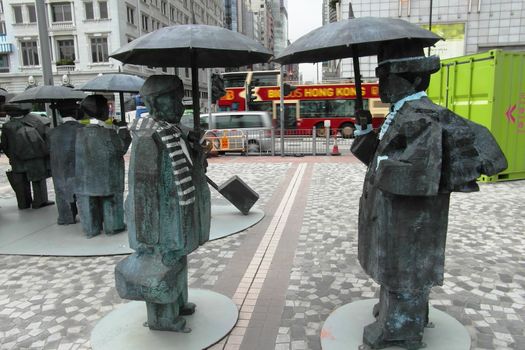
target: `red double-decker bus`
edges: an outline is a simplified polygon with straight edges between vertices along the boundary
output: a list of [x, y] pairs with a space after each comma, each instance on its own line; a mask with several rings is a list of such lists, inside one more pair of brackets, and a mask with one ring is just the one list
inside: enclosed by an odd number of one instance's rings
[[[340, 131], [343, 136], [352, 136], [355, 123], [355, 102], [356, 94], [355, 85], [350, 83], [341, 83], [337, 84], [327, 84], [297, 85], [295, 90], [284, 97], [285, 111], [285, 129], [311, 129], [316, 126], [318, 135], [324, 135], [324, 122], [329, 119], [332, 132]], [[278, 126], [280, 101], [280, 89], [278, 85], [268, 86], [256, 86], [248, 79], [244, 86], [240, 87], [239, 73], [237, 73], [237, 87], [232, 87], [227, 82], [229, 77], [225, 76], [227, 94], [219, 100], [219, 106], [222, 111], [245, 111], [247, 106], [249, 110], [262, 110], [267, 111], [272, 115], [276, 126]], [[379, 98], [379, 89], [377, 83], [362, 83], [363, 106], [372, 112], [374, 128], [378, 128], [383, 122], [389, 106], [382, 103]], [[246, 104], [246, 86], [251, 86], [252, 101]], [[249, 72], [252, 77], [263, 72]], [[275, 82], [278, 83], [278, 75]]]

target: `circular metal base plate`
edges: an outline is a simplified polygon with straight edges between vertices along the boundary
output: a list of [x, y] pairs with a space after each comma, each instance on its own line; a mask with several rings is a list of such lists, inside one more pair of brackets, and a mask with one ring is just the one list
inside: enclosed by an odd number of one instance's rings
[[[60, 256], [99, 256], [129, 254], [134, 251], [129, 248], [128, 235], [126, 231], [110, 236], [103, 234], [87, 239], [82, 230], [80, 223], [69, 225], [56, 225], [57, 210], [55, 205], [35, 209], [18, 210], [15, 198], [0, 200], [0, 254], [19, 255]], [[212, 199], [210, 240], [219, 239], [243, 231], [259, 222], [264, 216], [264, 211], [253, 207], [248, 215], [244, 215], [226, 200]]]
[[191, 331], [187, 333], [164, 331], [153, 331], [144, 325], [147, 319], [146, 304], [140, 301], [134, 301], [119, 307], [100, 320], [93, 330], [91, 336], [91, 345], [94, 350], [137, 350], [150, 349], [161, 350], [165, 349], [196, 350], [204, 349], [216, 343], [229, 333], [236, 323], [238, 318], [238, 309], [232, 300], [221, 294], [212, 291], [199, 289], [189, 289], [189, 300], [197, 305], [195, 313], [190, 316], [184, 316]]
[[[321, 331], [321, 345], [323, 350], [337, 350], [358, 349], [361, 344], [362, 346], [363, 328], [376, 320], [372, 315], [372, 308], [378, 302], [377, 298], [353, 302], [345, 305], [335, 310], [326, 320]], [[469, 350], [471, 341], [469, 333], [463, 325], [451, 316], [437, 309], [430, 307], [429, 320], [434, 324], [435, 328], [426, 328], [424, 334], [423, 341], [426, 345], [425, 350]], [[403, 349], [399, 347], [390, 347], [386, 349]]]

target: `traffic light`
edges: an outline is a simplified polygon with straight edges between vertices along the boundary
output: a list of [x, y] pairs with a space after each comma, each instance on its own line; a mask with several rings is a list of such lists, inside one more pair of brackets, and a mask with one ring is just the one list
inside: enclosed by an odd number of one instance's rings
[[215, 104], [219, 99], [225, 95], [226, 95], [226, 91], [224, 85], [224, 81], [221, 75], [219, 74], [214, 73], [211, 77], [212, 85], [212, 103]]
[[283, 86], [283, 95], [286, 96], [290, 94], [293, 91], [297, 89], [297, 87], [293, 85], [286, 83], [284, 83]]
[[248, 85], [248, 88], [247, 93], [249, 102], [253, 102], [258, 100], [259, 97], [258, 96], [257, 92], [258, 88], [251, 85]]

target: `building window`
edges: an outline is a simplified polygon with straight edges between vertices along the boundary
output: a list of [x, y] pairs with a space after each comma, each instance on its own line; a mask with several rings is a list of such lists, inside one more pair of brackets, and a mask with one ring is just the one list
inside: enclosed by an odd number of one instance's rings
[[149, 17], [146, 15], [142, 14], [142, 30], [147, 31], [149, 30]]
[[0, 35], [5, 35], [7, 34], [5, 22], [4, 21], [0, 21]]
[[29, 41], [24, 41], [20, 42], [21, 46], [22, 62], [24, 66], [35, 66], [39, 65], [38, 47], [37, 42], [36, 40], [31, 40]]
[[70, 3], [53, 3], [51, 4], [51, 8], [52, 18], [53, 22], [71, 22], [72, 20], [71, 5]]
[[108, 44], [107, 37], [95, 37], [91, 39], [92, 62], [95, 63], [107, 62], [109, 61], [108, 50]]
[[165, 1], [161, 1], [161, 11], [163, 15], [166, 15], [167, 13], [167, 2]]
[[135, 23], [135, 9], [131, 7], [127, 7], [127, 22], [134, 25]]
[[72, 39], [67, 39], [63, 40], [57, 40], [58, 57], [59, 61], [65, 62], [66, 60], [68, 64], [73, 64], [75, 59], [75, 49], [74, 40]]
[[108, 8], [107, 1], [99, 1], [99, 9], [100, 19], [107, 19], [109, 18], [108, 13]]
[[22, 6], [18, 5], [17, 6], [13, 6], [14, 17], [16, 25], [17, 24], [19, 24], [23, 23], [22, 8]]
[[29, 18], [29, 23], [35, 23], [37, 22], [35, 6], [35, 5], [30, 4], [32, 5], [27, 5], [27, 7]]
[[175, 21], [176, 17], [176, 10], [174, 6], [170, 6], [170, 19], [171, 21]]
[[9, 71], [9, 63], [8, 56], [6, 55], [0, 55], [0, 72], [3, 73], [8, 73]]
[[84, 3], [85, 11], [85, 16], [86, 20], [92, 20], [94, 19], [94, 15], [93, 2], [86, 2]]
[[9, 72], [9, 56], [7, 55], [0, 55], [0, 72], [4, 73]]

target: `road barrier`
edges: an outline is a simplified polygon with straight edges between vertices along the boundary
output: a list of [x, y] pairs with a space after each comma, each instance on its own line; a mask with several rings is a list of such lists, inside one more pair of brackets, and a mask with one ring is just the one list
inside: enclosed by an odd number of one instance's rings
[[343, 137], [344, 133], [343, 130], [337, 130], [337, 132], [325, 130], [321, 133], [315, 129], [286, 129], [282, 138], [279, 129], [256, 129], [242, 130], [234, 129], [210, 130], [206, 132], [205, 138], [212, 142], [215, 150], [221, 154], [228, 153], [239, 153], [251, 156], [256, 155], [267, 155], [281, 156], [281, 143], [284, 142], [284, 151], [283, 156], [326, 155], [334, 154], [334, 149], [343, 154], [348, 154], [353, 139], [348, 137]]

